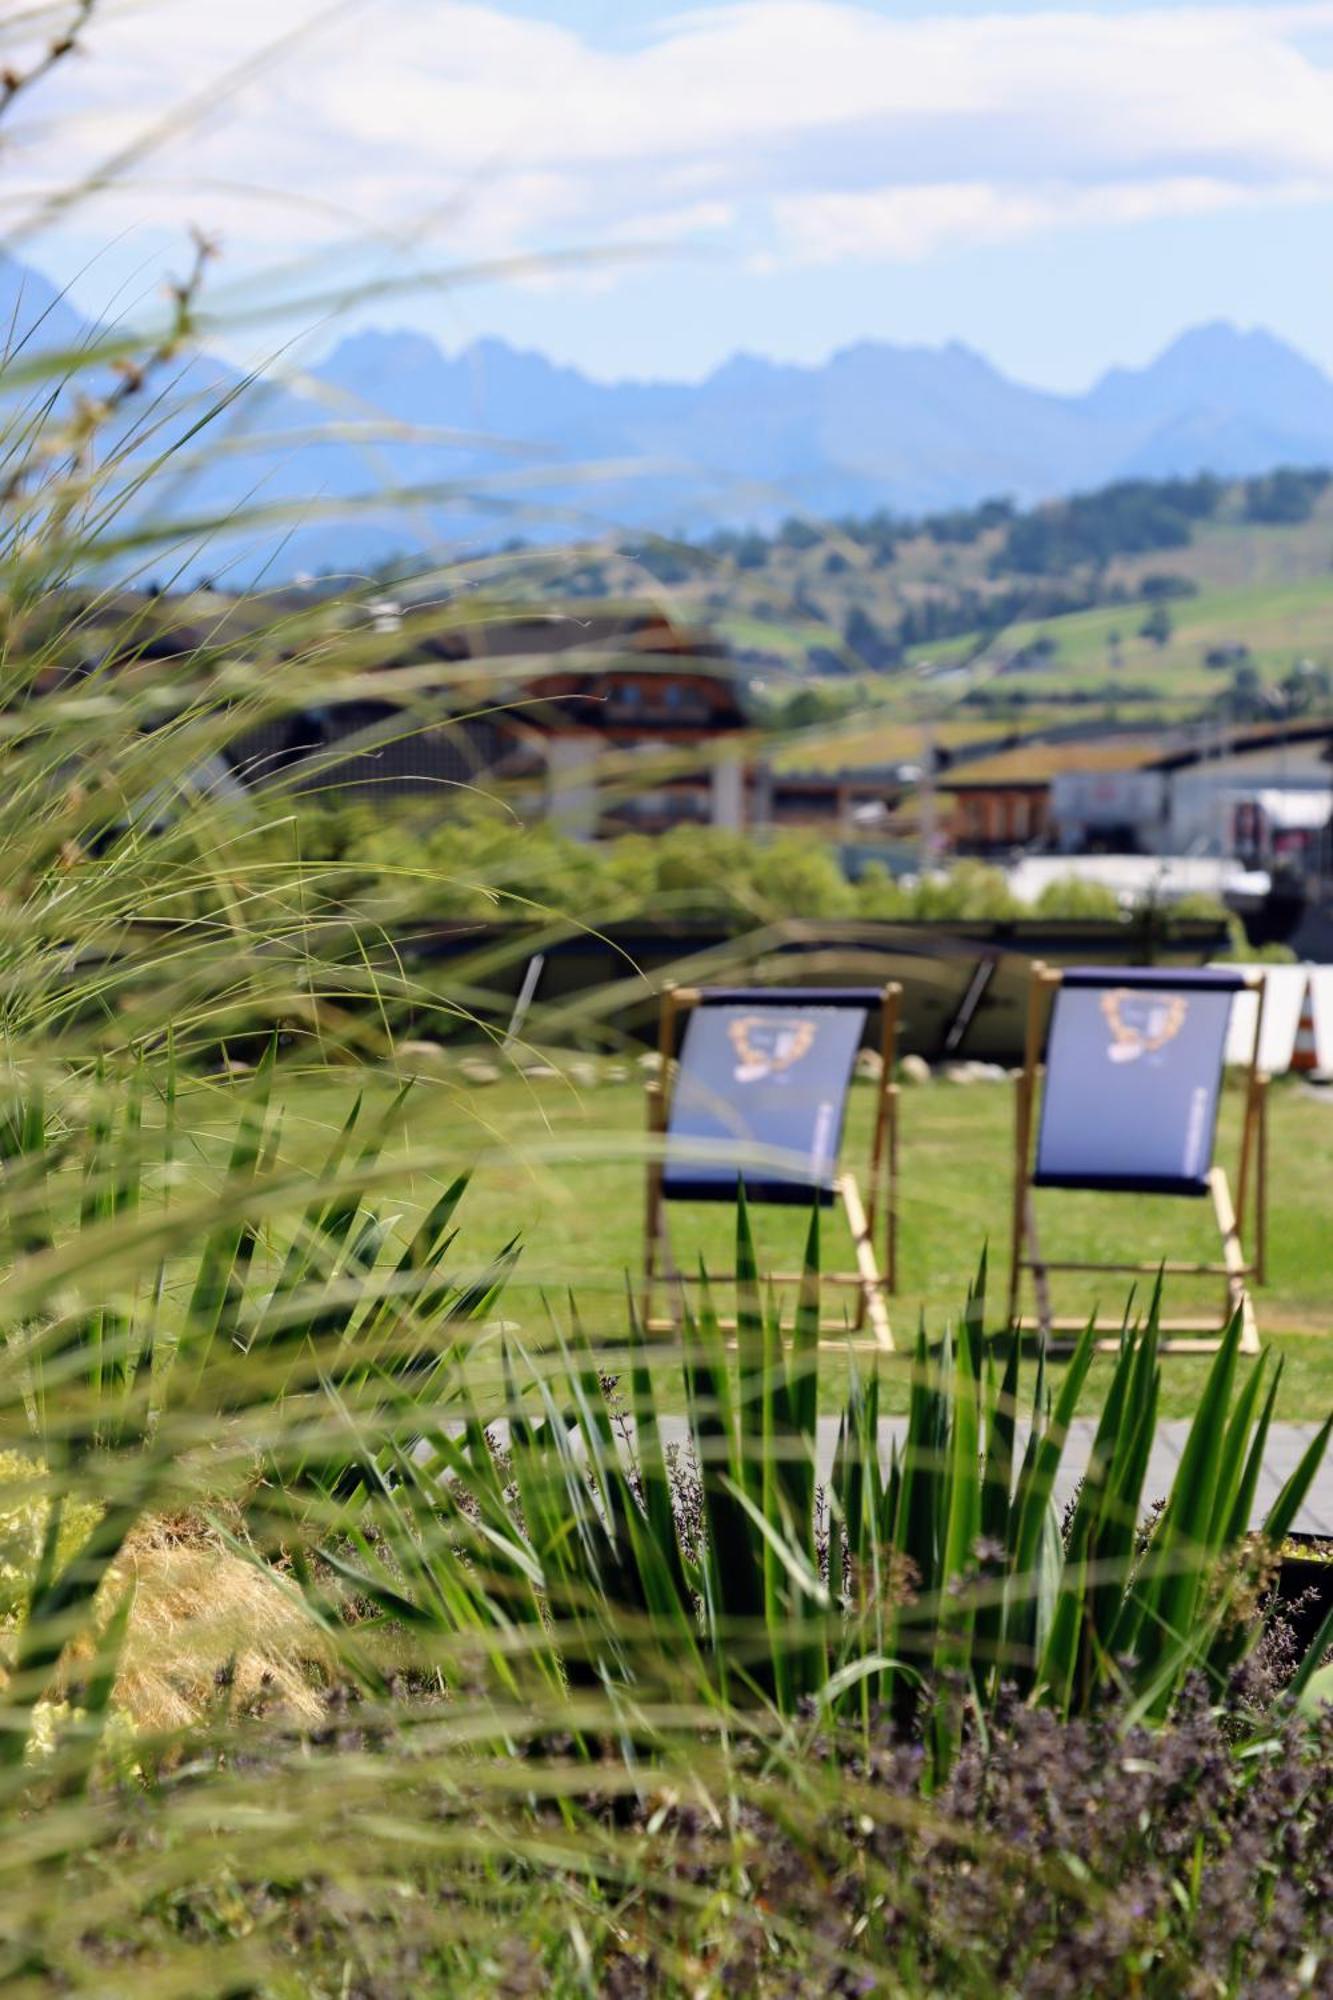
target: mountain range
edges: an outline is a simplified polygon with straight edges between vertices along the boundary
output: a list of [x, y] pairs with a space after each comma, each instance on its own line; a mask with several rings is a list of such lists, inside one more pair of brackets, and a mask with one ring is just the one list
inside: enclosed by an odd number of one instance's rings
[[[721, 524], [769, 526], [785, 516], [932, 511], [1004, 494], [1025, 505], [1122, 478], [1261, 473], [1279, 464], [1333, 464], [1333, 379], [1273, 334], [1214, 323], [1185, 333], [1146, 368], [1110, 370], [1086, 395], [1054, 395], [1010, 380], [970, 347], [857, 342], [814, 367], [738, 355], [700, 382], [604, 382], [490, 338], [450, 356], [419, 331], [374, 329], [350, 334], [314, 370], [293, 380], [247, 380], [219, 359], [197, 354], [156, 387], [181, 431], [219, 398], [228, 400], [153, 500], [157, 519], [176, 523], [183, 543], [202, 521], [231, 517], [186, 568], [224, 568], [235, 578], [365, 566], [440, 543], [493, 545], [515, 535], [535, 540], [616, 531], [696, 534]], [[97, 340], [98, 334], [38, 272], [0, 258], [0, 320], [24, 355]]]

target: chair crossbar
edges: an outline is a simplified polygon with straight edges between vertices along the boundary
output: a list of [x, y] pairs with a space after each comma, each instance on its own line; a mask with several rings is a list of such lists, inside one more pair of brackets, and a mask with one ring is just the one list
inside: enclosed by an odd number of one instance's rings
[[1253, 1276], [1257, 1265], [1248, 1262], [1234, 1268], [1224, 1262], [1197, 1262], [1166, 1260], [1131, 1262], [1060, 1260], [1045, 1258], [1022, 1258], [1019, 1264], [1020, 1269], [1036, 1273], [1105, 1273], [1155, 1276], [1160, 1272], [1168, 1276], [1225, 1277], [1236, 1275]]
[[[739, 1280], [735, 1271], [672, 1272], [671, 1283], [694, 1287], [734, 1284]], [[832, 1287], [859, 1288], [866, 1282], [861, 1272], [822, 1271], [820, 1275], [822, 1284]], [[804, 1281], [805, 1274], [799, 1271], [764, 1270], [760, 1281], [765, 1285], [797, 1285]]]
[[[882, 1356], [887, 1351], [879, 1338], [867, 1338], [845, 1319], [821, 1318], [817, 1324], [820, 1347], [839, 1352]], [[658, 1335], [680, 1335], [682, 1329], [679, 1319], [658, 1314], [644, 1323], [646, 1333]], [[735, 1317], [720, 1318], [714, 1322], [721, 1333], [734, 1336], [739, 1330]], [[727, 1341], [729, 1346], [735, 1346], [735, 1339]]]
[[[1039, 1316], [1025, 1315], [1013, 1322], [1013, 1330], [1022, 1333], [1082, 1334], [1089, 1324], [1089, 1315], [1055, 1315], [1043, 1324]], [[1215, 1316], [1197, 1316], [1158, 1320], [1159, 1330], [1164, 1334], [1209, 1334], [1213, 1335], [1212, 1346], [1215, 1350], [1218, 1322]], [[1093, 1324], [1097, 1332], [1119, 1333], [1121, 1320], [1098, 1317]]]

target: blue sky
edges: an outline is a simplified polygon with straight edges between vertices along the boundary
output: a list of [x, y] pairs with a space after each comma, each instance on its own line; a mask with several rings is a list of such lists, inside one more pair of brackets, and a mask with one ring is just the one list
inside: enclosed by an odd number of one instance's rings
[[[647, 4], [641, 0], [537, 0], [498, 0], [498, 10], [521, 18], [555, 22], [606, 43], [627, 42], [664, 21], [704, 11], [699, 0], [659, 0], [659, 4]], [[995, 5], [995, 0], [955, 0], [943, 5], [937, 0], [864, 0], [869, 11], [897, 19], [924, 19], [944, 13], [961, 16], [1012, 14], [1038, 15], [1071, 12], [1071, 0], [1013, 0], [1006, 6]], [[1195, 7], [1198, 0], [1145, 0], [1132, 10], [1112, 0], [1104, 0], [1096, 10], [1108, 15], [1120, 12], [1185, 11]], [[1220, 0], [1220, 4], [1244, 7], [1248, 0]]]
[[[1026, 381], [1076, 390], [1113, 362], [1143, 362], [1185, 326], [1220, 317], [1270, 327], [1333, 368], [1329, 251], [1333, 206], [1333, 5], [1326, 0], [1124, 0], [1124, 4], [1007, 0], [741, 0], [715, 7], [554, 0], [235, 0], [224, 10], [181, 0], [111, 1], [90, 32], [88, 54], [20, 125], [17, 162], [36, 194], [57, 132], [63, 172], [123, 153], [147, 125], [160, 135], [94, 198], [24, 242], [25, 253], [74, 281], [79, 303], [98, 310], [112, 291], [143, 298], [190, 221], [218, 230], [225, 242], [223, 296], [244, 300], [301, 270], [344, 279], [465, 269], [469, 280], [348, 308], [338, 321], [415, 324], [451, 345], [494, 332], [606, 376], [696, 377], [738, 349], [809, 363], [858, 339], [968, 343]], [[588, 253], [554, 266], [551, 251]]]

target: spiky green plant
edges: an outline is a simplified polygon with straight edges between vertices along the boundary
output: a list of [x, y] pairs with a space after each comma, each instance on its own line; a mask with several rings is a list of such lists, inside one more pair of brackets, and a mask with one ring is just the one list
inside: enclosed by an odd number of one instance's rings
[[[956, 1327], [935, 1346], [919, 1334], [907, 1434], [884, 1452], [876, 1378], [853, 1367], [824, 1492], [818, 1484], [818, 1214], [812, 1219], [803, 1285], [790, 1335], [761, 1296], [744, 1200], [737, 1211], [738, 1324], [730, 1354], [711, 1299], [683, 1315], [681, 1355], [687, 1414], [674, 1445], [659, 1406], [663, 1363], [631, 1316], [629, 1409], [615, 1422], [595, 1355], [574, 1318], [552, 1366], [520, 1350], [504, 1361], [503, 1442], [481, 1422], [464, 1377], [397, 1412], [398, 1432], [357, 1446], [356, 1462], [375, 1469], [341, 1508], [331, 1488], [310, 1518], [326, 1569], [439, 1666], [464, 1634], [487, 1649], [511, 1689], [532, 1665], [548, 1687], [599, 1686], [627, 1706], [670, 1690], [725, 1708], [757, 1703], [789, 1718], [810, 1702], [845, 1718], [888, 1702], [904, 1727], [926, 1727], [938, 1776], [955, 1756], [968, 1706], [985, 1713], [1009, 1689], [1068, 1716], [1126, 1697], [1147, 1717], [1162, 1717], [1193, 1670], [1220, 1684], [1253, 1636], [1255, 1560], [1248, 1529], [1278, 1382], [1261, 1358], [1235, 1394], [1239, 1325], [1230, 1327], [1209, 1370], [1170, 1493], [1150, 1526], [1145, 1483], [1158, 1394], [1158, 1296], [1141, 1326], [1127, 1322], [1085, 1473], [1063, 1529], [1054, 1498], [1068, 1434], [1095, 1348], [1088, 1329], [1053, 1399], [1042, 1362], [1020, 1426], [1020, 1349], [1011, 1346], [1001, 1368], [983, 1346], [985, 1262]], [[1326, 1422], [1264, 1521], [1259, 1542], [1276, 1548], [1306, 1496], [1330, 1436]], [[698, 1472], [699, 1520], [682, 1519], [681, 1444]]]

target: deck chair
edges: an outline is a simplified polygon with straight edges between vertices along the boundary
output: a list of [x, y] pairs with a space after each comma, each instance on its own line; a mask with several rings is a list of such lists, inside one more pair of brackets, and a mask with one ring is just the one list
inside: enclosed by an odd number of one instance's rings
[[[1104, 968], [1055, 970], [1034, 964], [1029, 994], [1025, 1060], [1017, 1101], [1009, 1296], [1010, 1326], [1050, 1333], [1080, 1332], [1086, 1321], [1053, 1316], [1048, 1283], [1052, 1274], [1100, 1271], [1224, 1280], [1226, 1300], [1221, 1318], [1162, 1321], [1163, 1352], [1213, 1352], [1233, 1312], [1241, 1312], [1243, 1352], [1258, 1353], [1258, 1336], [1249, 1280], [1263, 1281], [1266, 1228], [1266, 1078], [1258, 1068], [1264, 997], [1264, 974], [1243, 968], [1177, 969]], [[1068, 1262], [1044, 1257], [1038, 1246], [1033, 1191], [1044, 1187], [1211, 1198], [1221, 1243], [1220, 1262]], [[1231, 1010], [1238, 994], [1255, 993], [1235, 1201], [1225, 1170], [1212, 1159]], [[1248, 1261], [1240, 1238], [1250, 1195], [1254, 1205], [1254, 1258]], [[1023, 1284], [1034, 1281], [1036, 1319], [1021, 1316]]]
[[[841, 1203], [854, 1245], [856, 1270], [823, 1272], [821, 1286], [855, 1292], [851, 1330], [870, 1328], [882, 1349], [893, 1345], [886, 1299], [896, 1282], [897, 1088], [893, 1081], [901, 987], [893, 982], [882, 989], [667, 989], [661, 1007], [659, 1080], [649, 1089], [649, 1129], [654, 1141], [647, 1178], [643, 1314], [646, 1325], [660, 1331], [676, 1326], [683, 1286], [701, 1281], [678, 1270], [672, 1257], [667, 1212], [672, 1201], [734, 1202], [741, 1183], [751, 1204]], [[879, 1011], [880, 1076], [864, 1195], [854, 1173], [838, 1167], [846, 1103], [858, 1051], [874, 1012]], [[828, 1316], [821, 1291], [821, 1331], [847, 1333], [848, 1319]], [[766, 1284], [798, 1284], [799, 1272], [762, 1272]], [[665, 1289], [674, 1317], [654, 1318], [657, 1293]], [[882, 1268], [875, 1249], [877, 1229], [884, 1245]], [[720, 1283], [735, 1282], [732, 1274], [715, 1274]]]

